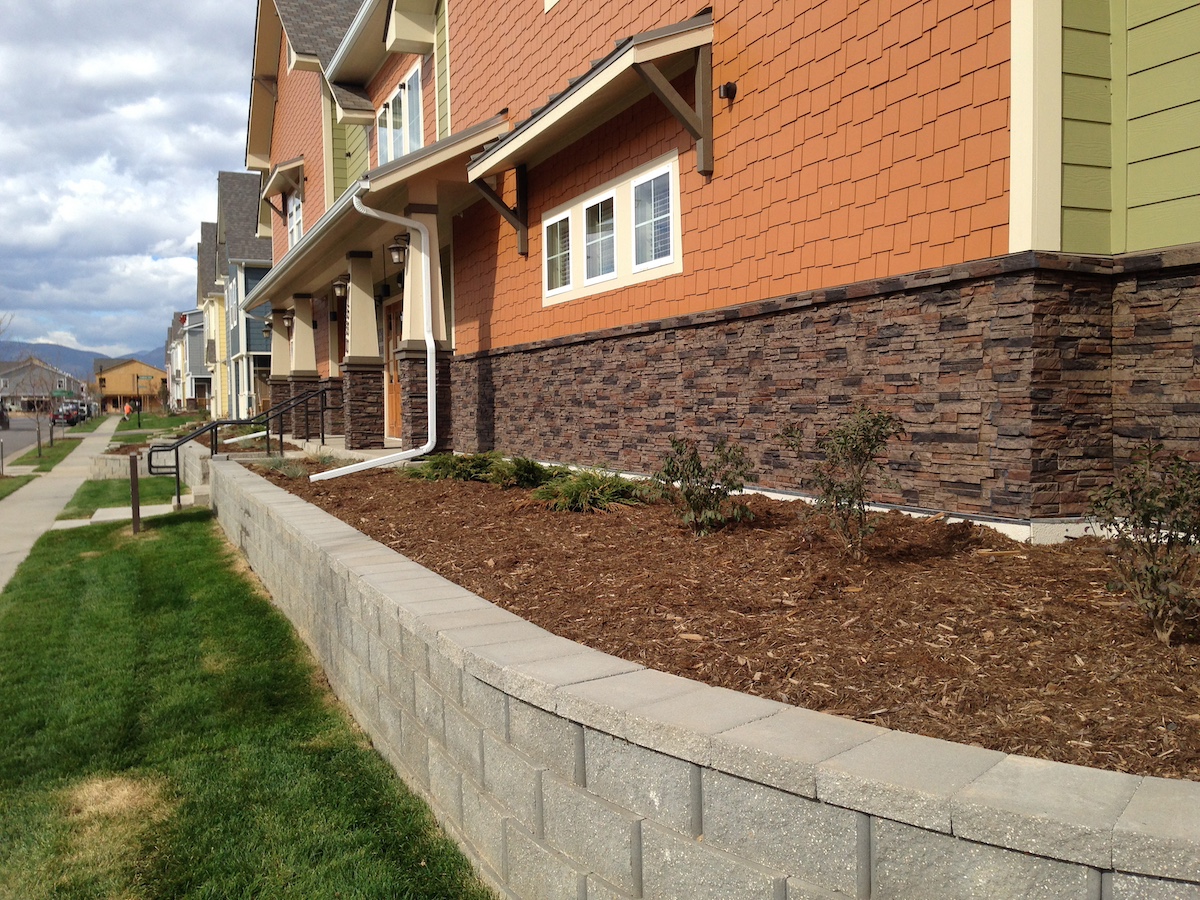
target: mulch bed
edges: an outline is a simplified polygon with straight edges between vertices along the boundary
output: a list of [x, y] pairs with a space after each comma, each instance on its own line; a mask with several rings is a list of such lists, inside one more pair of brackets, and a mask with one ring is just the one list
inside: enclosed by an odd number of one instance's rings
[[586, 515], [546, 511], [524, 491], [477, 483], [417, 481], [383, 469], [315, 483], [265, 470], [261, 474], [404, 555], [554, 633], [622, 658], [703, 682], [891, 728], [1013, 753], [1132, 773], [1200, 780], [1200, 645], [1165, 647], [1156, 641], [1143, 616], [1124, 596], [1112, 592], [1109, 548], [1093, 538], [1046, 547], [1016, 543], [987, 528], [891, 514], [882, 517], [861, 563], [846, 558], [805, 504], [750, 497], [754, 519], [698, 539], [665, 504], [624, 507], [608, 513]]

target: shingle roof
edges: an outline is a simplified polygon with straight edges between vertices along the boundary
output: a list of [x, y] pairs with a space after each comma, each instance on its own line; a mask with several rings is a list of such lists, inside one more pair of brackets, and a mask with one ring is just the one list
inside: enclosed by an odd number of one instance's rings
[[199, 305], [208, 294], [218, 291], [215, 283], [217, 274], [217, 223], [202, 222], [201, 227], [201, 240], [197, 246], [197, 304]]
[[292, 49], [299, 54], [316, 56], [326, 69], [361, 5], [363, 0], [275, 0], [275, 4]]
[[218, 176], [218, 214], [222, 225], [227, 260], [269, 263], [272, 258], [272, 244], [270, 238], [257, 237], [261, 183], [260, 173], [220, 172]]

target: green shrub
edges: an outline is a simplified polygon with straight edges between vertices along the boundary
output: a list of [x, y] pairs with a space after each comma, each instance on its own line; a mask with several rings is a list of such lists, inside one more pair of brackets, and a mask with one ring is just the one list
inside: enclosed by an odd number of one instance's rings
[[750, 517], [749, 511], [743, 503], [731, 500], [731, 495], [742, 490], [751, 471], [744, 449], [739, 444], [728, 444], [724, 438], [719, 440], [708, 463], [703, 463], [696, 442], [671, 435], [671, 450], [661, 468], [654, 476], [655, 485], [674, 503], [683, 521], [699, 534], [706, 534], [730, 522]]
[[533, 489], [562, 476], [569, 471], [559, 467], [548, 467], [526, 457], [515, 457], [511, 459], [497, 459], [492, 465], [487, 476], [487, 480], [505, 488], [515, 487], [525, 489]]
[[288, 478], [296, 478], [307, 477], [309, 473], [307, 466], [299, 460], [282, 457], [273, 457], [260, 463], [263, 468], [275, 471]]
[[1176, 629], [1194, 632], [1200, 628], [1200, 468], [1177, 456], [1164, 457], [1162, 444], [1150, 444], [1136, 452], [1132, 463], [1119, 471], [1112, 484], [1098, 489], [1091, 497], [1091, 518], [1098, 527], [1114, 536], [1119, 552], [1114, 562], [1119, 586], [1128, 592], [1147, 616], [1158, 640], [1169, 646]]
[[588, 470], [561, 475], [539, 486], [533, 493], [533, 498], [541, 502], [548, 508], [556, 511], [587, 512], [605, 511], [614, 505], [631, 505], [640, 502], [640, 487], [634, 482], [618, 475]]
[[[882, 468], [875, 459], [883, 453], [889, 439], [903, 433], [903, 426], [893, 413], [872, 409], [864, 405], [859, 407], [840, 424], [817, 437], [816, 448], [821, 457], [803, 481], [815, 489], [817, 508], [826, 514], [831, 528], [841, 541], [845, 550], [855, 558], [861, 558], [863, 539], [874, 530], [866, 506], [869, 486], [882, 480]], [[801, 452], [805, 442], [802, 433], [792, 425], [779, 435], [789, 447]]]
[[431, 455], [419, 465], [402, 471], [406, 476], [432, 481], [443, 480], [478, 481], [489, 481], [488, 475], [493, 465], [502, 459], [496, 452], [478, 454], [458, 455], [447, 453]]

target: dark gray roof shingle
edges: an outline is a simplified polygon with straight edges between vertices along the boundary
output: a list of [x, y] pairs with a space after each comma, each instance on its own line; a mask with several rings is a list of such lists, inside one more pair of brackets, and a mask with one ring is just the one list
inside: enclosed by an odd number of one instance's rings
[[269, 263], [272, 258], [272, 246], [270, 238], [257, 237], [261, 184], [260, 173], [220, 172], [218, 176], [218, 214], [222, 227], [227, 261]]
[[218, 290], [215, 283], [218, 272], [217, 267], [217, 223], [201, 222], [201, 240], [197, 247], [197, 305], [200, 305], [206, 296]]
[[294, 51], [299, 54], [316, 56], [326, 69], [362, 3], [362, 0], [274, 0], [285, 31]]

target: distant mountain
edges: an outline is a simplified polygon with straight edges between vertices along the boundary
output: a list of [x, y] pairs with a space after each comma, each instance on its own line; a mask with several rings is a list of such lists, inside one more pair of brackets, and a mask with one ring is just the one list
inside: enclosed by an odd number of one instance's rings
[[93, 361], [97, 359], [136, 359], [158, 368], [163, 368], [166, 346], [153, 349], [141, 351], [121, 357], [114, 358], [94, 351], [78, 350], [55, 344], [0, 340], [0, 361], [13, 361], [20, 360], [32, 355], [79, 379], [90, 380], [94, 373]]

